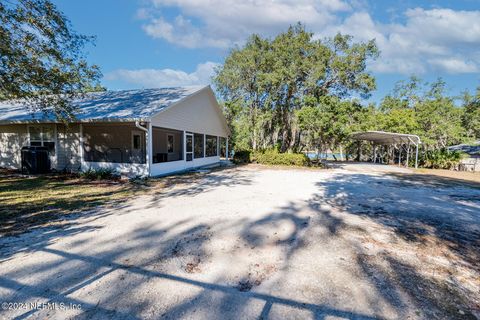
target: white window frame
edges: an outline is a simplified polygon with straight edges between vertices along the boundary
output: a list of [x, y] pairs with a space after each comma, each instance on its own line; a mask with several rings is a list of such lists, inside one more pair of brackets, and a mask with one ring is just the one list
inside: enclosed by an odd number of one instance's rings
[[[194, 160], [194, 134], [190, 132], [186, 132], [185, 135], [185, 161], [189, 162]], [[192, 147], [191, 151], [187, 151], [187, 137], [190, 136], [192, 141]], [[191, 160], [187, 160], [187, 154], [191, 154]]]
[[[55, 152], [56, 150], [57, 144], [57, 140], [56, 138], [57, 134], [56, 130], [56, 126], [53, 127], [53, 135], [52, 139], [44, 139], [44, 128], [48, 127], [49, 126], [41, 125], [30, 125], [27, 127], [28, 135], [28, 144], [31, 145], [31, 142], [40, 142], [43, 147], [45, 142], [51, 142], [55, 143]], [[31, 133], [30, 135], [31, 128], [40, 128], [40, 140], [32, 140], [31, 137]]]
[[[142, 132], [140, 131], [132, 131], [131, 136], [131, 143], [132, 151], [134, 150], [143, 151], [144, 147], [143, 145]], [[134, 138], [137, 134], [140, 138], [139, 143], [139, 148], [135, 148], [134, 145]]]
[[27, 125], [27, 132], [28, 146], [31, 146], [31, 142], [32, 142], [30, 135], [30, 131], [32, 127], [40, 128], [40, 140], [33, 140], [33, 142], [40, 142], [41, 146], [44, 146], [45, 141], [46, 142], [53, 142], [54, 144], [54, 151], [53, 155], [50, 155], [50, 159], [53, 167], [57, 167], [57, 159], [59, 150], [59, 147], [57, 135], [57, 125], [53, 124], [53, 136], [51, 140], [50, 139], [48, 140], [44, 139], [44, 127], [49, 127], [49, 125], [41, 124], [37, 124], [39, 125]]

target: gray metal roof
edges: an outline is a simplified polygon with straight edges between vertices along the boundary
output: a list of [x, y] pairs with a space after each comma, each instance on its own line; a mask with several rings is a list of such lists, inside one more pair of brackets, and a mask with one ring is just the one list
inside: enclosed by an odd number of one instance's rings
[[417, 145], [421, 143], [420, 139], [417, 135], [387, 132], [379, 131], [368, 131], [364, 132], [354, 133], [350, 136], [356, 140], [364, 140], [373, 142], [377, 144], [395, 144], [399, 143], [404, 144], [413, 143], [411, 144]]
[[[88, 93], [82, 98], [77, 99], [73, 101], [74, 106], [78, 107], [78, 111], [76, 114], [77, 119], [81, 121], [98, 120], [118, 120], [147, 119], [182, 99], [204, 88], [200, 86], [182, 87], [133, 90], [111, 91], [92, 93]], [[47, 118], [43, 112], [37, 112], [31, 113], [22, 101], [11, 101], [0, 101], [0, 122], [54, 121], [53, 117]]]

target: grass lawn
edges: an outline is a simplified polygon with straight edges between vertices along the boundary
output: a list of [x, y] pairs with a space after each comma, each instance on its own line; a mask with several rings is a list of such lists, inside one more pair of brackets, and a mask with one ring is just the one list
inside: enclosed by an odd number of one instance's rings
[[437, 169], [425, 169], [421, 168], [423, 169], [418, 169], [414, 171], [421, 174], [425, 174], [438, 176], [448, 178], [458, 179], [467, 181], [480, 183], [480, 172], [460, 171], [447, 170]]
[[62, 223], [60, 218], [65, 215], [101, 205], [107, 205], [119, 200], [127, 198], [135, 193], [136, 189], [130, 182], [102, 181], [92, 181], [66, 176], [47, 176], [25, 177], [15, 174], [8, 174], [1, 171], [0, 180], [0, 234], [14, 234], [24, 231], [28, 228], [33, 228], [49, 224]]
[[14, 235], [32, 229], [49, 225], [66, 223], [66, 215], [83, 211], [100, 206], [109, 206], [137, 195], [154, 192], [160, 193], [167, 187], [174, 185], [181, 186], [201, 176], [195, 173], [188, 173], [156, 179], [150, 179], [141, 184], [124, 181], [103, 180], [95, 181], [80, 178], [76, 176], [62, 175], [30, 176], [24, 176], [0, 169], [0, 235]]

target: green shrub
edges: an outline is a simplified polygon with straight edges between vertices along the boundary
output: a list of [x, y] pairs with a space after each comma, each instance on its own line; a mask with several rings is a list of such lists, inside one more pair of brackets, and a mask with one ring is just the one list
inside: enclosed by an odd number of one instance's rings
[[254, 152], [251, 156], [251, 161], [256, 163], [268, 165], [274, 165], [297, 166], [307, 166], [309, 163], [309, 159], [305, 154], [301, 153], [280, 153], [275, 150], [267, 150], [263, 151], [258, 151]]
[[117, 179], [120, 177], [119, 176], [114, 170], [105, 168], [100, 168], [102, 169], [89, 169], [81, 173], [80, 176], [85, 179], [94, 180], [112, 180]]
[[466, 155], [464, 153], [457, 151], [449, 151], [445, 149], [440, 150], [428, 151], [423, 154], [420, 159], [420, 165], [425, 168], [442, 169], [454, 169]]
[[241, 164], [250, 163], [251, 161], [251, 153], [253, 153], [249, 150], [238, 150], [240, 151], [235, 151], [233, 158], [233, 162], [237, 164]]
[[234, 163], [239, 164], [251, 163], [255, 163], [267, 165], [274, 165], [297, 166], [307, 166], [310, 162], [308, 158], [305, 154], [301, 153], [281, 153], [274, 149], [270, 149], [268, 150], [258, 151], [244, 150], [236, 151], [233, 158]]

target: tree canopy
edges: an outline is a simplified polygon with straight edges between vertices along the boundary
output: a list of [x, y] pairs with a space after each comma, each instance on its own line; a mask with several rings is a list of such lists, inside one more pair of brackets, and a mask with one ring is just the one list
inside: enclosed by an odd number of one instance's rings
[[463, 100], [464, 111], [462, 117], [462, 122], [468, 136], [472, 138], [480, 139], [480, 87], [478, 87], [475, 95], [471, 95], [470, 93], [466, 92], [464, 93]]
[[30, 107], [52, 114], [59, 119], [72, 119], [74, 110], [70, 102], [72, 98], [80, 93], [93, 90], [101, 90], [98, 81], [101, 75], [98, 66], [87, 64], [82, 50], [86, 44], [93, 42], [93, 38], [77, 34], [72, 30], [70, 22], [56, 7], [50, 0], [18, 0], [14, 1], [0, 0], [0, 99], [25, 99]]
[[351, 36], [339, 34], [330, 39], [315, 39], [313, 34], [306, 31], [302, 24], [297, 24], [272, 39], [253, 34], [244, 46], [234, 48], [226, 58], [224, 63], [217, 71], [214, 81], [218, 93], [224, 101], [225, 112], [233, 133], [233, 142], [238, 149], [264, 149], [275, 148], [282, 152], [309, 150], [326, 151], [351, 146], [350, 134], [357, 131], [376, 130], [417, 134], [423, 140], [423, 151], [442, 149], [450, 145], [480, 138], [480, 87], [475, 95], [465, 92], [461, 106], [457, 102], [459, 97], [448, 96], [445, 82], [441, 78], [431, 83], [425, 83], [416, 76], [398, 82], [390, 93], [377, 104], [366, 104], [364, 99], [376, 88], [375, 79], [367, 68], [368, 62], [377, 59], [380, 54], [374, 40], [366, 42], [355, 42]]
[[326, 96], [341, 98], [349, 96], [354, 93], [364, 97], [368, 96], [375, 87], [375, 79], [366, 69], [367, 59], [375, 59], [379, 53], [374, 41], [363, 43], [353, 43], [351, 37], [339, 34], [332, 39], [322, 40], [315, 40], [312, 33], [306, 31], [303, 25], [297, 24], [272, 39], [267, 39], [253, 34], [243, 47], [233, 49], [223, 65], [218, 71], [214, 80], [217, 90], [225, 101], [230, 101], [229, 106], [237, 105], [236, 116], [244, 121], [238, 129], [243, 132], [249, 132], [249, 145], [254, 149], [277, 145], [281, 151], [296, 150], [300, 148], [302, 134], [296, 121], [295, 112], [303, 106], [307, 98], [319, 101]]

